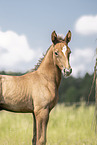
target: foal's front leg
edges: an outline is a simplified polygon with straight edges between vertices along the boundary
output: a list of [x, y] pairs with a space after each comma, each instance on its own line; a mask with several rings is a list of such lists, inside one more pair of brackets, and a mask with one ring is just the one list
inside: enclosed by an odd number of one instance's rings
[[32, 145], [36, 145], [36, 120], [34, 112], [33, 114], [33, 134]]
[[49, 111], [47, 107], [46, 109], [42, 109], [39, 113], [40, 114], [36, 115], [36, 128], [37, 132], [36, 130], [37, 135], [36, 140], [36, 145], [45, 145], [46, 143], [46, 133], [47, 125], [49, 117]]

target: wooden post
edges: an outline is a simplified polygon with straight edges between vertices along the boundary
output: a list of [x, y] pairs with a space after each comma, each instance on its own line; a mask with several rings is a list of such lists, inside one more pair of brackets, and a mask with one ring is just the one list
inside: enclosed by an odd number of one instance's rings
[[95, 120], [96, 122], [95, 127], [95, 131], [97, 134], [97, 47], [96, 49], [96, 62], [95, 69], [96, 77], [96, 81], [95, 94]]

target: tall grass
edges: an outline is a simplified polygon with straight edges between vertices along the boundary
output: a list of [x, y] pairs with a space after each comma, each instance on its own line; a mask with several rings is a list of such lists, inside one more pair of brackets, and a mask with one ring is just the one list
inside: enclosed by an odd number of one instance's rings
[[[63, 105], [57, 105], [53, 110], [50, 115], [49, 124], [48, 122], [47, 139], [47, 145], [97, 145], [97, 136], [95, 133], [94, 129], [92, 128], [93, 122], [94, 111], [95, 107], [93, 105], [91, 106], [86, 107], [83, 103], [81, 106], [76, 108], [76, 106], [75, 105], [68, 107], [67, 107]], [[32, 124], [33, 120], [32, 118], [32, 114], [17, 114], [3, 111], [1, 112], [0, 113], [0, 145], [31, 145], [32, 135]]]

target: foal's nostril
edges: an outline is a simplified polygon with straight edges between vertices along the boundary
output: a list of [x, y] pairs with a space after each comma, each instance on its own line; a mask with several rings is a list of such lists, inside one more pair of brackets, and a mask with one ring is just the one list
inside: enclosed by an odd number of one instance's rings
[[72, 73], [72, 68], [68, 69], [64, 69], [64, 73], [68, 76]]
[[70, 73], [72, 73], [72, 68], [70, 68]]

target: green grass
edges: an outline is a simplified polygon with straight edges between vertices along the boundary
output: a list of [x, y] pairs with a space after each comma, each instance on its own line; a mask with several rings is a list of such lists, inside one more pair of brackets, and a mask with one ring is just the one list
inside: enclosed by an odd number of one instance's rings
[[[93, 122], [95, 106], [89, 106], [87, 107], [83, 104], [79, 107], [77, 109], [75, 105], [68, 107], [67, 107], [63, 105], [57, 105], [50, 114], [50, 117], [48, 125], [47, 136], [47, 145], [97, 145], [97, 134], [96, 136], [95, 131], [93, 128]], [[0, 145], [31, 145], [32, 135], [32, 123], [33, 119], [32, 118], [32, 114], [17, 114], [3, 111], [1, 112], [0, 113]]]

